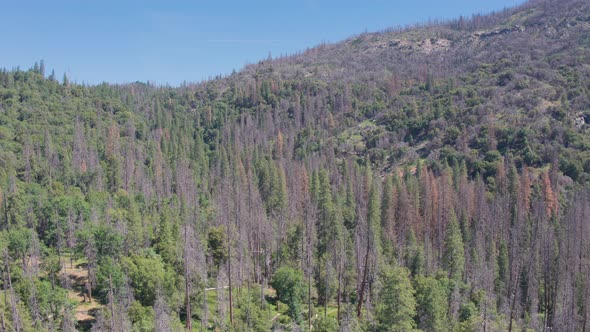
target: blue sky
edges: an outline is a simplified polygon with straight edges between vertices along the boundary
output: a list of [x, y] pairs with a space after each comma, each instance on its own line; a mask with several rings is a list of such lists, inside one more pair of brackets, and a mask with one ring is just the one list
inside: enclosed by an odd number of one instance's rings
[[294, 53], [322, 42], [335, 42], [365, 31], [376, 31], [395, 26], [423, 22], [431, 18], [453, 18], [462, 15], [469, 16], [474, 13], [485, 13], [519, 4], [523, 0], [338, 0], [273, 0], [228, 1], [224, 0], [160, 1], [110, 1], [55, 0], [49, 1], [1, 0], [3, 33], [0, 52], [0, 67], [11, 69], [18, 66], [24, 69], [31, 67], [34, 62], [44, 58], [48, 73], [53, 67], [60, 78], [65, 72], [71, 80], [93, 84], [104, 82], [121, 83], [139, 81], [176, 85], [185, 81], [194, 82], [220, 74], [226, 74], [267, 57]]

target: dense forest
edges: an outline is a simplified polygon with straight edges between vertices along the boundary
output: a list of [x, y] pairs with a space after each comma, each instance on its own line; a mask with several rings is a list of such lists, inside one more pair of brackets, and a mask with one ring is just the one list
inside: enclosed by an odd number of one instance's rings
[[295, 55], [261, 61], [230, 75], [174, 88], [143, 83], [87, 86], [47, 72], [42, 60], [30, 69], [0, 70], [0, 331], [590, 331], [590, 2], [580, 0], [533, 1], [495, 13], [358, 35], [340, 43], [319, 45]]

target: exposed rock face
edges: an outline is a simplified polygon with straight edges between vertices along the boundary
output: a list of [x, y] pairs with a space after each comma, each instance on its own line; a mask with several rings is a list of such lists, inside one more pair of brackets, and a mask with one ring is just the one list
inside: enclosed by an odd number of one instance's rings
[[372, 52], [380, 50], [393, 49], [400, 51], [411, 53], [416, 52], [425, 54], [429, 54], [439, 52], [444, 52], [450, 49], [452, 43], [450, 40], [442, 38], [428, 38], [421, 40], [415, 41], [404, 39], [384, 40], [371, 43], [367, 48], [365, 52]]
[[486, 39], [495, 36], [508, 34], [514, 32], [521, 32], [525, 31], [525, 28], [521, 26], [517, 25], [513, 27], [500, 28], [479, 32], [474, 33], [474, 37], [475, 36], [481, 39]]

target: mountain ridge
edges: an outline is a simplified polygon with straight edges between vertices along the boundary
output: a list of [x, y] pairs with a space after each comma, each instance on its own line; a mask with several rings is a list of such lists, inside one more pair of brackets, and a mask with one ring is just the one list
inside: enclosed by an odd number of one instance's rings
[[0, 264], [2, 270], [0, 312], [2, 329], [25, 331], [160, 331], [205, 330], [250, 331], [380, 331], [583, 330], [588, 325], [590, 274], [590, 145], [590, 2], [572, 0], [531, 2], [492, 15], [356, 36], [339, 43], [322, 45], [290, 57], [264, 60], [226, 77], [178, 87], [155, 86], [147, 83], [86, 86], [44, 75], [44, 63], [27, 70], [0, 71]]

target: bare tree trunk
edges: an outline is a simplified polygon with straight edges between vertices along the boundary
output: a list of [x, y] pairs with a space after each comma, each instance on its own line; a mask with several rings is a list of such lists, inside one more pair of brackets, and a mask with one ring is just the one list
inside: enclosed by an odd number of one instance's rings
[[325, 279], [326, 295], [324, 299], [324, 317], [327, 317], [327, 304], [329, 299], [329, 295], [328, 295], [330, 290], [328, 268], [328, 264], [327, 259], [325, 263], [324, 262], [326, 276]]
[[6, 195], [3, 195], [4, 210], [5, 218], [5, 222], [7, 230], [10, 230], [10, 227], [8, 213], [8, 208]]
[[520, 277], [521, 273], [519, 268], [517, 264], [517, 271], [519, 271], [517, 276], [516, 281], [514, 284], [514, 291], [511, 290], [510, 293], [513, 298], [512, 299], [510, 307], [509, 324], [508, 332], [512, 331], [513, 320], [514, 316], [515, 307], [517, 295], [518, 286], [520, 282]]
[[87, 262], [86, 268], [87, 270], [87, 278], [86, 287], [88, 295], [89, 302], [92, 303], [92, 280], [93, 282], [92, 273], [92, 267], [95, 261], [96, 256], [91, 243], [87, 242], [84, 247], [84, 255], [86, 256]]
[[209, 310], [208, 306], [207, 297], [205, 296], [201, 304], [201, 327], [202, 331], [207, 329], [209, 325], [208, 320], [209, 322]]
[[365, 290], [365, 286], [367, 282], [368, 272], [369, 274], [368, 267], [369, 263], [370, 245], [370, 241], [368, 238], [367, 245], [367, 249], [364, 261], [364, 269], [360, 292], [359, 299], [357, 305], [357, 316], [359, 319], [362, 315], [362, 305], [364, 300]]
[[339, 259], [338, 270], [338, 278], [337, 297], [337, 319], [338, 323], [340, 322], [341, 302], [341, 287], [342, 273], [341, 258]]
[[184, 248], [185, 254], [184, 261], [185, 267], [184, 271], [185, 275], [185, 286], [186, 320], [186, 328], [188, 331], [192, 331], [192, 316], [191, 312], [190, 293], [191, 288], [189, 272], [189, 265], [187, 261], [188, 259], [187, 250], [188, 252], [187, 232], [188, 228], [185, 224], [184, 231]]
[[88, 299], [89, 303], [92, 303], [92, 288], [90, 280], [90, 276], [88, 276], [88, 280], [86, 282], [86, 287], [88, 295]]
[[310, 221], [306, 220], [307, 242], [306, 248], [307, 262], [307, 268], [308, 290], [308, 326], [308, 330], [311, 331], [312, 327], [312, 316], [311, 293], [311, 280], [312, 276], [311, 269], [311, 236], [309, 226], [309, 222]]
[[6, 280], [10, 295], [10, 300], [11, 312], [13, 317], [14, 330], [17, 332], [21, 332], [21, 324], [16, 302], [16, 296], [13, 289], [12, 284], [10, 272], [8, 251], [5, 251], [4, 254], [6, 274], [7, 276]]
[[[483, 326], [483, 332], [487, 332], [487, 298], [484, 304], [484, 309]], [[512, 327], [512, 322], [510, 322], [509, 332]], [[512, 317], [511, 318], [512, 320]]]
[[230, 321], [230, 325], [233, 326], [233, 311], [232, 282], [231, 260], [232, 259], [231, 254], [231, 248], [230, 233], [229, 220], [227, 226], [228, 249], [228, 273], [229, 295], [229, 305]]
[[108, 294], [109, 302], [109, 308], [111, 312], [110, 319], [110, 329], [112, 332], [116, 332], [115, 323], [115, 315], [114, 300], [112, 282], [112, 277], [110, 273], [109, 275], [109, 296]]
[[[33, 320], [33, 325], [36, 326], [41, 323], [41, 316], [39, 308], [37, 296], [35, 287], [31, 287], [29, 298], [29, 304], [28, 304], [31, 314], [31, 316]], [[29, 275], [29, 283], [30, 281], [33, 285], [33, 279]]]

